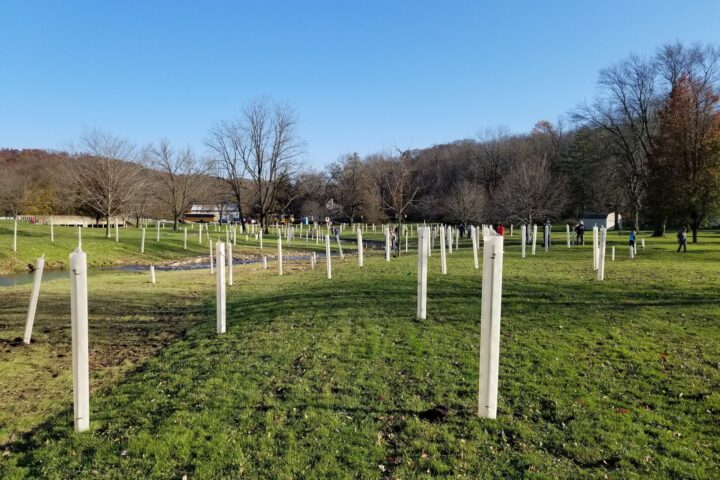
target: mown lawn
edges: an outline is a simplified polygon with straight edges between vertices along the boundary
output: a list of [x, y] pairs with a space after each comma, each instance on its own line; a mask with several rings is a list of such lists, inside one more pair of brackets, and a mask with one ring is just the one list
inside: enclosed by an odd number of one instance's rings
[[[132, 264], [165, 264], [193, 257], [209, 257], [207, 224], [203, 226], [202, 244], [198, 237], [198, 225], [181, 225], [178, 231], [172, 231], [172, 224], [160, 229], [160, 242], [157, 241], [157, 231], [155, 225], [151, 224], [146, 230], [145, 252], [140, 254], [142, 229], [130, 227], [119, 229], [119, 242], [115, 241], [114, 228], [110, 231], [111, 238], [107, 238], [103, 228], [82, 228], [82, 249], [87, 252], [89, 265], [96, 267], [107, 267]], [[47, 269], [67, 269], [69, 261], [68, 255], [78, 244], [78, 228], [55, 226], [55, 243], [51, 242], [49, 225], [32, 225], [26, 222], [18, 222], [17, 252], [13, 252], [13, 221], [0, 221], [0, 275], [27, 270], [27, 264], [34, 264], [38, 257], [45, 255]], [[239, 225], [235, 253], [251, 255], [275, 255], [278, 235], [274, 229], [263, 238], [263, 251], [259, 247], [259, 240], [252, 235], [241, 234]], [[299, 247], [321, 251], [322, 245], [316, 246], [315, 241], [306, 242], [304, 236], [295, 240], [285, 249]], [[213, 242], [226, 240], [225, 227], [210, 225], [209, 235]], [[184, 249], [184, 230], [187, 226], [188, 232], [187, 250]]]
[[205, 272], [159, 272], [157, 285], [150, 286], [144, 273], [99, 272], [90, 279], [92, 366], [91, 431], [79, 435], [72, 432], [68, 283], [61, 279], [44, 285], [36, 324], [37, 342], [26, 348], [11, 341], [22, 333], [29, 286], [0, 289], [0, 386], [0, 431], [6, 442], [0, 462], [0, 478], [365, 478], [420, 478], [443, 475], [458, 478], [720, 478], [720, 234], [706, 233], [687, 255], [675, 254], [672, 240], [648, 239], [635, 260], [628, 259], [624, 236], [609, 235], [610, 245], [618, 245], [617, 262], [607, 262], [605, 283], [595, 281], [589, 246], [569, 249], [562, 245], [521, 260], [515, 234], [506, 247], [498, 420], [476, 418], [480, 290], [480, 272], [473, 270], [467, 243], [449, 258], [449, 275], [441, 276], [437, 250], [430, 260], [428, 321], [415, 321], [416, 258], [412, 253], [386, 263], [376, 251], [359, 270], [354, 256], [333, 260], [333, 280], [326, 280], [322, 261], [313, 272], [304, 261], [289, 264], [282, 278], [255, 265], [236, 267], [234, 287], [229, 287], [228, 334], [215, 335], [213, 278]]

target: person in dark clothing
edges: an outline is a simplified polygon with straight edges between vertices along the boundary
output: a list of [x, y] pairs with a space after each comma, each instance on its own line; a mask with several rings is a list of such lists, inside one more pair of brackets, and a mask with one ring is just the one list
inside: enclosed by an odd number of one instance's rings
[[459, 227], [459, 236], [462, 238], [464, 238], [465, 226], [464, 222], [463, 224], [462, 222]]
[[677, 252], [679, 253], [682, 248], [685, 254], [687, 251], [687, 241], [686, 230], [684, 227], [677, 233], [678, 247]]
[[578, 225], [575, 227], [576, 239], [576, 245], [583, 245], [584, 243], [584, 233], [585, 229], [583, 220], [582, 222], [581, 220]]

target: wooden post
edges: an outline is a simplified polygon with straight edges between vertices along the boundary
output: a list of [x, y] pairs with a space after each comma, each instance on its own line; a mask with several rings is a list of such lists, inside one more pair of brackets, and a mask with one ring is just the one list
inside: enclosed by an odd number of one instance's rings
[[332, 278], [332, 263], [331, 259], [330, 238], [330, 234], [326, 235], [326, 268], [327, 278], [330, 279]]
[[521, 256], [522, 258], [526, 258], [526, 243], [527, 239], [526, 235], [526, 231], [527, 227], [524, 223], [521, 227]]
[[225, 275], [225, 244], [222, 242], [217, 242], [216, 247], [216, 263], [217, 267], [216, 280], [216, 325], [218, 334], [222, 334], [226, 332], [226, 293], [225, 284], [226, 280]]
[[228, 269], [227, 273], [228, 285], [233, 287], [233, 260], [232, 247], [233, 247], [231, 243], [227, 243], [226, 246], [227, 268]]
[[151, 283], [154, 284], [156, 283], [156, 274], [155, 269], [153, 265], [151, 265], [150, 268], [150, 273]]
[[88, 321], [87, 282], [87, 269], [86, 254], [79, 249], [70, 254], [71, 290], [71, 314], [72, 348], [73, 387], [74, 401], [74, 427], [76, 432], [88, 431], [90, 414], [89, 401]]
[[430, 231], [428, 227], [422, 227], [418, 229], [418, 262], [417, 285], [417, 308], [416, 315], [418, 320], [425, 320], [427, 317], [427, 277], [428, 259], [429, 239]]
[[40, 290], [44, 265], [44, 256], [37, 259], [34, 273], [33, 284], [27, 317], [23, 342], [30, 345], [38, 298]]
[[472, 245], [473, 253], [473, 259], [474, 269], [479, 269], [478, 248], [478, 229], [474, 226], [470, 226], [471, 232]]
[[283, 274], [283, 266], [282, 245], [282, 233], [278, 231], [278, 273], [281, 277]]
[[[442, 228], [440, 238], [440, 245], [441, 267], [441, 272], [443, 275], [447, 275], [447, 268], [446, 247], [444, 227], [440, 227]], [[449, 235], [448, 238], [452, 238]]]
[[479, 391], [478, 404], [478, 415], [485, 418], [496, 419], [499, 363], [499, 354], [502, 294], [503, 260], [503, 237], [498, 235], [490, 234], [484, 238], [484, 249], [481, 322]]
[[357, 228], [357, 237], [358, 253], [358, 257], [359, 267], [363, 267], [364, 263], [364, 253], [362, 235], [362, 227], [358, 227], [360, 228]]

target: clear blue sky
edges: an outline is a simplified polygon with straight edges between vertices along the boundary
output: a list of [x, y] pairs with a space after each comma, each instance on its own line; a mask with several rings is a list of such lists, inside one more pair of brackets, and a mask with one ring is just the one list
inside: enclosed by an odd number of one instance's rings
[[86, 129], [97, 128], [122, 136], [140, 145], [165, 137], [175, 144], [202, 150], [207, 131], [216, 121], [233, 118], [247, 101], [262, 94], [293, 105], [300, 118], [299, 134], [305, 141], [308, 162], [320, 167], [347, 152], [370, 153], [391, 147], [414, 148], [475, 136], [482, 128], [504, 124], [515, 132], [528, 132], [538, 119], [554, 120], [593, 94], [598, 70], [634, 52], [644, 54], [669, 41], [720, 43], [720, 1], [605, 0], [601, 1], [327, 1], [78, 1], [0, 0], [0, 147], [64, 149]]

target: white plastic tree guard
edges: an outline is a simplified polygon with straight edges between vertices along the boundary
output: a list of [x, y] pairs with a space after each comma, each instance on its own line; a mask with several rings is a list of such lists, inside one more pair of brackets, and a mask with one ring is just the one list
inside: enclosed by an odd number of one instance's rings
[[25, 329], [23, 340], [25, 344], [30, 344], [38, 299], [40, 290], [44, 265], [44, 256], [37, 259], [35, 267], [33, 282]]
[[198, 243], [201, 244], [202, 244], [202, 224], [198, 224]]
[[[452, 227], [448, 226], [447, 225], [444, 232], [446, 233], [447, 237], [446, 245], [449, 254], [453, 254], [453, 238]], [[441, 234], [443, 233], [441, 230]]]
[[213, 250], [212, 243], [213, 242], [209, 241], [210, 265], [210, 273], [213, 274], [214, 272], [214, 267]]
[[533, 225], [533, 233], [532, 238], [531, 253], [534, 257], [536, 253], [537, 233], [537, 224]]
[[225, 284], [226, 280], [225, 275], [225, 250], [226, 245], [222, 242], [217, 242], [216, 247], [216, 262], [217, 266], [216, 279], [216, 326], [218, 335], [226, 332], [226, 291]]
[[115, 242], [118, 243], [119, 241], [119, 228], [117, 218], [116, 218], [114, 222], [115, 234]]
[[523, 224], [521, 227], [521, 258], [526, 258], [526, 248], [527, 234], [526, 229], [527, 229], [526, 225]]
[[82, 245], [82, 227], [78, 226], [78, 249], [81, 249]]
[[142, 227], [141, 236], [141, 253], [144, 253], [145, 249], [145, 239], [146, 231], [145, 227]]
[[358, 228], [357, 229], [357, 235], [358, 257], [358, 261], [359, 267], [363, 267], [364, 263], [364, 252], [362, 234], [362, 228], [360, 227]]
[[267, 270], [268, 269], [267, 256], [263, 256], [263, 269]]
[[278, 232], [278, 275], [282, 276], [283, 274], [283, 264], [282, 243], [282, 234]]
[[228, 269], [227, 274], [227, 281], [229, 286], [233, 286], [233, 263], [232, 244], [228, 242], [226, 245], [227, 269]]
[[478, 229], [474, 226], [470, 226], [471, 234], [473, 254], [473, 261], [474, 269], [479, 269], [478, 250]]
[[87, 267], [86, 254], [79, 249], [70, 254], [71, 300], [72, 357], [74, 408], [74, 428], [78, 433], [89, 429], [90, 410], [89, 405], [88, 317], [87, 286]]
[[440, 245], [441, 267], [441, 273], [446, 276], [447, 273], [447, 267], [446, 248], [445, 235], [441, 234], [440, 237]]
[[598, 271], [599, 257], [599, 231], [597, 226], [594, 226], [592, 230], [593, 234], [593, 245], [592, 243], [593, 251], [593, 269]]
[[598, 255], [598, 263], [597, 280], [602, 281], [604, 280], [605, 263], [606, 245], [606, 229], [603, 227], [601, 227], [600, 232], [599, 244]]
[[50, 231], [51, 243], [54, 243], [55, 238], [54, 235], [54, 221], [53, 216], [50, 216]]
[[184, 230], [184, 250], [187, 250], [188, 247], [187, 246], [188, 234], [187, 227], [185, 227]]
[[385, 239], [385, 257], [387, 262], [391, 261], [390, 260], [390, 252], [391, 248], [390, 243], [390, 230], [388, 226], [384, 227]]
[[155, 284], [156, 282], [156, 275], [155, 268], [152, 264], [150, 267], [150, 280], [152, 284]]
[[416, 315], [418, 320], [425, 320], [427, 317], [427, 278], [430, 229], [429, 227], [422, 227], [417, 229], [418, 237], [418, 263], [417, 286], [417, 308]]
[[497, 412], [497, 402], [499, 359], [503, 266], [503, 237], [492, 233], [484, 238], [481, 325], [481, 334], [480, 345], [478, 415], [485, 418], [495, 419]]
[[615, 246], [612, 246], [611, 249], [611, 261], [615, 262]]
[[330, 240], [330, 236], [329, 234], [325, 236], [326, 240], [326, 270], [327, 278], [330, 279], [332, 278], [332, 262], [331, 257]]
[[160, 222], [156, 222], [156, 242], [159, 242], [160, 240]]
[[344, 259], [344, 254], [342, 248], [339, 233], [336, 237], [337, 244], [339, 253], [341, 259]]
[[567, 247], [570, 248], [571, 248], [571, 238], [570, 225], [568, 224], [566, 224], [566, 235]]

